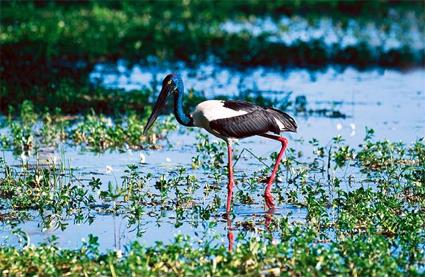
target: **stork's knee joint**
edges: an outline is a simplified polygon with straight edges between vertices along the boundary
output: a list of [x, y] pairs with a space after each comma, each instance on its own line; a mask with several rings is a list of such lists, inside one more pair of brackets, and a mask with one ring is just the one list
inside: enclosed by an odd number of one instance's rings
[[282, 144], [283, 145], [288, 145], [288, 140], [284, 137], [279, 137], [279, 139], [278, 139]]

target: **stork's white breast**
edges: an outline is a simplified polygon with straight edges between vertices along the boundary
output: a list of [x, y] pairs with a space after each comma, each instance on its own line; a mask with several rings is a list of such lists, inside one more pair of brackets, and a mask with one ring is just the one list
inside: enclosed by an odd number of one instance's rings
[[209, 122], [219, 119], [228, 118], [239, 116], [248, 113], [242, 110], [237, 111], [229, 108], [224, 107], [224, 101], [220, 100], [209, 100], [199, 103], [195, 110], [192, 114], [193, 121], [195, 126], [204, 128], [210, 131]]

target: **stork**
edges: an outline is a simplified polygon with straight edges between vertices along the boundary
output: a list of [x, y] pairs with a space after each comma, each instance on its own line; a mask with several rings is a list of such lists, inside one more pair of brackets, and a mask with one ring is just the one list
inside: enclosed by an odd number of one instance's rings
[[149, 130], [157, 118], [168, 97], [173, 95], [174, 99], [174, 113], [177, 120], [180, 124], [189, 127], [199, 127], [204, 129], [213, 135], [224, 140], [227, 144], [228, 152], [228, 190], [226, 210], [227, 214], [230, 214], [234, 182], [232, 158], [232, 143], [236, 140], [253, 136], [261, 136], [265, 138], [275, 140], [281, 142], [281, 147], [271, 174], [267, 181], [266, 187], [264, 195], [267, 208], [270, 210], [274, 209], [274, 204], [271, 189], [279, 167], [280, 162], [288, 144], [288, 140], [280, 135], [281, 132], [296, 132], [297, 128], [297, 124], [293, 118], [287, 114], [271, 107], [263, 107], [248, 102], [229, 100], [209, 100], [199, 103], [194, 112], [190, 114], [183, 112], [183, 100], [184, 88], [182, 78], [177, 74], [170, 74], [165, 77], [162, 84], [162, 88], [155, 105], [144, 129], [144, 135]]

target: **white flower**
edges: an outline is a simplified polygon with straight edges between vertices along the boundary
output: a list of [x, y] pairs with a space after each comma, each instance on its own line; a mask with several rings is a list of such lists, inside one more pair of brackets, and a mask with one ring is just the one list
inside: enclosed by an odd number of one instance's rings
[[356, 129], [356, 125], [353, 123], [351, 123], [350, 126], [352, 130], [355, 130]]
[[140, 159], [140, 163], [144, 164], [146, 162], [146, 158], [144, 154], [142, 153], [139, 154]]
[[338, 130], [341, 130], [343, 127], [341, 123], [338, 123], [336, 126], [337, 131]]
[[168, 156], [166, 159], [166, 162], [171, 162], [171, 160]]
[[27, 163], [28, 159], [28, 156], [24, 154], [26, 153], [23, 152], [20, 157], [21, 157], [22, 163]]
[[106, 167], [106, 173], [109, 174], [113, 171], [113, 170], [112, 166], [108, 165]]

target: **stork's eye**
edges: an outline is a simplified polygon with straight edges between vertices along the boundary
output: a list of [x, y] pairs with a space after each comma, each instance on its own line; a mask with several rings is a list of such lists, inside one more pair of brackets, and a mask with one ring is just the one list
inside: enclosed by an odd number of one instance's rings
[[168, 85], [171, 85], [172, 84], [172, 80], [169, 80], [168, 83]]

